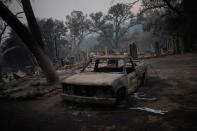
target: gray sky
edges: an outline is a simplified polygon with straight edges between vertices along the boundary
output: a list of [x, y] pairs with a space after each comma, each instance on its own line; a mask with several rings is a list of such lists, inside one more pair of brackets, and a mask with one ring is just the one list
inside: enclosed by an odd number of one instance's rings
[[[78, 10], [82, 11], [86, 14], [89, 14], [93, 12], [101, 11], [105, 13], [107, 13], [107, 11], [112, 4], [115, 4], [117, 2], [125, 2], [127, 3], [133, 1], [131, 0], [116, 0], [114, 1], [116, 2], [112, 3], [112, 0], [31, 0], [32, 6], [36, 17], [41, 18], [50, 18], [50, 17], [62, 20], [65, 20], [65, 16], [69, 14], [74, 10]], [[11, 8], [14, 12], [21, 11], [20, 7], [16, 2]], [[134, 8], [132, 10], [133, 12], [137, 12], [139, 9], [139, 4], [136, 4]]]

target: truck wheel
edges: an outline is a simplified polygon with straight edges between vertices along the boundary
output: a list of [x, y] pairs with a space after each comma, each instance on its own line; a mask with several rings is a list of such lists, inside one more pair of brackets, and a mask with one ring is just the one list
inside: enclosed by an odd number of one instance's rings
[[125, 88], [122, 88], [118, 90], [116, 96], [116, 105], [122, 107], [122, 106], [126, 106], [126, 104], [128, 96]]
[[144, 86], [146, 82], [146, 74], [144, 72], [143, 74], [140, 86]]

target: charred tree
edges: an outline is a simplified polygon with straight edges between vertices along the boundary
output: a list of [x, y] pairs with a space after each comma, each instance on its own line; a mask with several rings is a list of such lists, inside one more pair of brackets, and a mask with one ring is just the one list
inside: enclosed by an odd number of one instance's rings
[[2, 55], [0, 53], [0, 84], [3, 80], [2, 75]]
[[160, 47], [158, 42], [155, 42], [155, 52], [156, 56], [160, 56], [161, 52], [160, 51]]
[[27, 19], [28, 24], [32, 34], [33, 34], [33, 35], [35, 39], [41, 47], [43, 50], [44, 48], [44, 44], [43, 42], [41, 33], [35, 17], [30, 1], [31, 0], [21, 0], [22, 6], [23, 4], [23, 9], [25, 13], [25, 15]]
[[113, 6], [109, 9], [107, 18], [112, 22], [114, 35], [113, 41], [115, 48], [117, 48], [120, 42], [120, 41], [126, 34], [133, 25], [134, 15], [130, 10], [130, 6], [126, 4], [119, 3]]
[[134, 58], [138, 58], [137, 51], [137, 47], [135, 43], [131, 44], [129, 46], [130, 57], [131, 56]]
[[3, 24], [5, 25], [1, 25], [3, 26], [1, 31], [0, 34], [0, 45], [1, 43], [2, 42], [4, 33], [5, 33], [8, 26], [7, 24]]
[[43, 51], [41, 47], [32, 35], [30, 31], [28, 30], [26, 26], [21, 23], [16, 17], [16, 16], [12, 14], [12, 13], [0, 0], [0, 15], [17, 34], [23, 41], [30, 51], [32, 52], [41, 68], [42, 68], [43, 72], [45, 75], [47, 79], [48, 83], [53, 84], [57, 82], [58, 82], [59, 78], [54, 69], [52, 64], [50, 60]]

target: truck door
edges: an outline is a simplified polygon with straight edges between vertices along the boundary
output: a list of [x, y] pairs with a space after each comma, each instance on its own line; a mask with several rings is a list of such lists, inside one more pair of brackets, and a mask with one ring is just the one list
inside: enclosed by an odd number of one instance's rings
[[137, 75], [135, 71], [132, 72], [127, 75], [128, 85], [128, 92], [129, 94], [133, 92], [137, 89], [137, 84], [138, 80], [137, 79]]

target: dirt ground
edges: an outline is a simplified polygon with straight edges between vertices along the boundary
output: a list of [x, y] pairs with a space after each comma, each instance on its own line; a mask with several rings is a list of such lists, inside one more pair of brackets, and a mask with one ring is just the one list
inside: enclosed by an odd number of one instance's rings
[[[129, 107], [125, 108], [105, 107], [90, 105], [79, 105], [63, 102], [58, 94], [46, 97], [40, 97], [35, 100], [17, 101], [0, 100], [0, 130], [3, 131], [11, 130], [28, 131], [90, 131], [94, 130], [97, 131], [172, 131], [197, 131], [197, 63], [197, 54], [183, 54], [185, 55], [167, 56], [165, 57], [146, 60], [149, 65], [149, 76], [147, 85], [138, 90], [138, 93], [144, 94], [148, 98], [155, 98], [157, 99], [152, 101], [146, 100], [141, 100], [131, 97], [131, 101]], [[129, 109], [132, 107], [148, 107], [153, 109], [169, 111], [163, 115], [137, 110]]]

